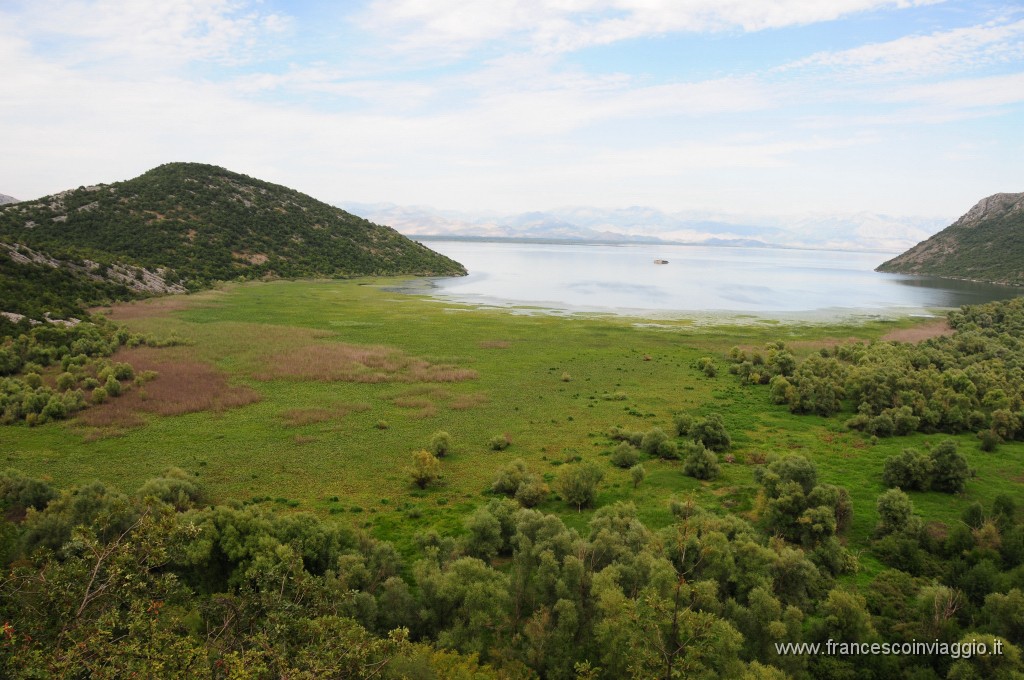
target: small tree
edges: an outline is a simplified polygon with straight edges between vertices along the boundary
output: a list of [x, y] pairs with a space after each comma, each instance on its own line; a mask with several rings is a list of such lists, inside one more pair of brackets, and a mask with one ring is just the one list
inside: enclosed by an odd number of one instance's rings
[[899, 489], [894, 488], [886, 491], [878, 497], [876, 506], [879, 516], [879, 521], [875, 531], [880, 535], [884, 535], [901, 531], [907, 528], [913, 513], [913, 505], [906, 493]]
[[418, 450], [413, 455], [413, 466], [408, 470], [414, 484], [422, 490], [438, 479], [440, 475], [440, 464], [438, 458], [426, 450]]
[[629, 470], [634, 489], [638, 487], [640, 483], [646, 478], [646, 472], [642, 464], [637, 464], [630, 468]]
[[949, 493], [962, 493], [966, 487], [966, 482], [971, 472], [965, 458], [957, 452], [956, 443], [952, 440], [945, 440], [931, 454], [933, 476], [932, 481], [932, 489]]
[[446, 431], [438, 431], [432, 435], [428, 449], [432, 453], [439, 458], [446, 456], [451, 451], [452, 445], [451, 436]]
[[603, 473], [597, 466], [590, 462], [562, 467], [557, 480], [557, 487], [559, 492], [566, 501], [577, 506], [578, 512], [585, 506], [590, 506], [595, 501], [597, 485], [603, 477]]

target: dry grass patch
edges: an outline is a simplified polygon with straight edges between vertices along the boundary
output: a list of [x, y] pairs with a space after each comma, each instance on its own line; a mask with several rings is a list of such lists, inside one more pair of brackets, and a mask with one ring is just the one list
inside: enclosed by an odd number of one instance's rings
[[168, 296], [123, 303], [100, 309], [108, 318], [114, 321], [122, 321], [165, 316], [173, 312], [182, 311], [193, 307], [194, 301], [178, 296]]
[[382, 346], [360, 346], [341, 343], [302, 346], [269, 356], [263, 368], [254, 372], [253, 377], [259, 380], [290, 378], [308, 380], [368, 383], [403, 382], [457, 382], [475, 379], [478, 375], [476, 371], [447, 364], [433, 364], [424, 360], [409, 356], [398, 350]]
[[137, 373], [155, 371], [157, 376], [142, 387], [126, 385], [123, 395], [87, 409], [79, 415], [78, 420], [83, 425], [100, 428], [133, 428], [145, 423], [140, 414], [147, 413], [165, 416], [207, 411], [221, 411], [259, 401], [263, 397], [255, 390], [245, 386], [232, 386], [228, 384], [227, 376], [208, 364], [185, 358], [178, 352], [173, 356], [165, 350], [150, 348], [137, 348], [120, 351], [114, 355], [113, 360], [131, 364]]
[[491, 340], [487, 341], [481, 341], [478, 346], [482, 349], [508, 349], [511, 345], [510, 341], [500, 340]]
[[885, 341], [893, 341], [913, 343], [917, 343], [931, 338], [943, 336], [948, 336], [954, 334], [954, 329], [950, 327], [946, 319], [940, 319], [935, 321], [918, 325], [910, 328], [894, 330], [884, 335], [881, 339]]

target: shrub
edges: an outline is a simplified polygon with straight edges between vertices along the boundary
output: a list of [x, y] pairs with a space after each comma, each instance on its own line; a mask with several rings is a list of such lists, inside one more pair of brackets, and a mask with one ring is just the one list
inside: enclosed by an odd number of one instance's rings
[[702, 445], [698, 444], [688, 452], [684, 461], [684, 473], [689, 476], [703, 480], [711, 480], [717, 478], [720, 473], [720, 467], [716, 455]]
[[149, 480], [138, 490], [138, 495], [143, 498], [153, 498], [174, 507], [178, 511], [183, 511], [201, 505], [205, 499], [205, 493], [194, 476], [179, 468], [173, 467], [166, 470], [160, 477]]
[[491, 487], [494, 492], [510, 496], [516, 493], [523, 482], [526, 478], [527, 474], [525, 461], [521, 459], [515, 459], [504, 468], [495, 479]]
[[688, 437], [689, 433], [694, 421], [693, 417], [687, 414], [677, 414], [674, 419], [674, 425], [678, 436], [684, 437]]
[[664, 442], [668, 441], [668, 435], [662, 429], [655, 427], [643, 435], [640, 446], [643, 451], [652, 455], [657, 455], [659, 446]]
[[110, 374], [107, 378], [104, 386], [109, 396], [116, 397], [120, 395], [122, 390], [121, 383], [115, 378], [113, 374]]
[[507, 434], [497, 435], [489, 441], [489, 446], [493, 451], [498, 451], [506, 449], [510, 446], [511, 442], [509, 435]]
[[888, 487], [898, 487], [905, 490], [926, 490], [930, 488], [932, 483], [932, 461], [930, 457], [913, 449], [903, 449], [901, 454], [887, 458], [884, 463], [883, 470], [883, 483]]
[[24, 476], [19, 470], [7, 469], [0, 473], [0, 509], [17, 509], [21, 510], [31, 508], [42, 510], [52, 500], [58, 497], [57, 492], [46, 482]]
[[424, 450], [419, 450], [413, 454], [413, 466], [408, 470], [414, 484], [421, 489], [425, 488], [429, 485], [437, 480], [440, 476], [439, 470], [440, 466], [438, 458], [428, 451]]
[[549, 488], [547, 484], [543, 482], [539, 475], [533, 474], [528, 474], [516, 491], [514, 497], [523, 507], [530, 508], [539, 504], [545, 500], [549, 493]]
[[988, 452], [992, 452], [996, 450], [1001, 440], [1000, 436], [992, 429], [987, 429], [978, 433], [978, 436], [981, 441], [980, 447], [982, 451]]
[[679, 455], [678, 447], [676, 443], [669, 440], [661, 442], [658, 446], [656, 452], [659, 458], [668, 460], [673, 459], [677, 459]]
[[727, 450], [731, 445], [731, 438], [726, 429], [722, 417], [716, 413], [694, 422], [690, 428], [688, 435], [695, 441], [699, 441], [707, 448], [713, 451], [720, 452]]
[[622, 442], [613, 452], [610, 459], [611, 463], [616, 466], [622, 468], [630, 468], [637, 464], [639, 460], [639, 452], [633, 446], [626, 442]]
[[450, 453], [452, 444], [450, 435], [444, 431], [438, 431], [433, 434], [431, 438], [428, 450], [438, 457], [443, 457]]

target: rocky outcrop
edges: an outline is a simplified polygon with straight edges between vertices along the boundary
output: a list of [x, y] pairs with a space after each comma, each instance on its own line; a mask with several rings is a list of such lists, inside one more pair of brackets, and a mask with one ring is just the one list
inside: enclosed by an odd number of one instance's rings
[[0, 254], [7, 254], [13, 261], [25, 264], [35, 264], [68, 271], [96, 281], [107, 281], [124, 285], [136, 293], [152, 295], [182, 293], [186, 292], [185, 286], [169, 283], [165, 280], [166, 270], [162, 268], [151, 270], [139, 266], [118, 263], [105, 266], [93, 261], [85, 259], [80, 262], [73, 262], [55, 258], [21, 244], [0, 243]]

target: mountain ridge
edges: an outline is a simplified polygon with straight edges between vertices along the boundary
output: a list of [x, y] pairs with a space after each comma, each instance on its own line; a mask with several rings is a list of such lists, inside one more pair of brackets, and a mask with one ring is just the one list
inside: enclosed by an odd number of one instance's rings
[[[27, 290], [16, 281], [20, 278], [34, 279], [36, 295], [59, 269], [61, 286], [92, 304], [103, 297], [99, 291], [116, 291], [119, 297], [201, 290], [216, 281], [273, 277], [346, 277], [370, 275], [465, 275], [462, 265], [391, 229], [356, 216], [297, 191], [211, 165], [192, 163], [167, 163], [126, 181], [79, 187], [36, 199], [0, 206], [0, 259], [6, 260], [0, 272], [0, 296], [6, 301], [2, 311], [21, 313], [23, 309], [10, 309], [13, 291]], [[44, 309], [56, 314], [83, 307], [52, 302]], [[38, 312], [38, 300], [23, 300], [22, 307]]]
[[1018, 286], [1024, 285], [1024, 193], [997, 193], [982, 199], [966, 213], [944, 229], [876, 268], [878, 272], [926, 275]]

